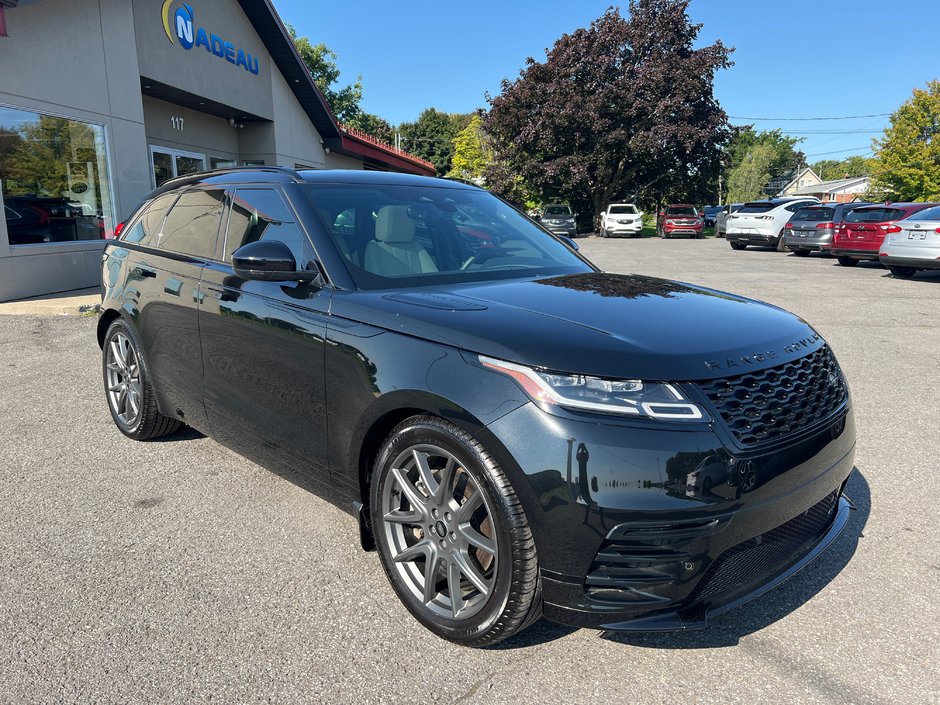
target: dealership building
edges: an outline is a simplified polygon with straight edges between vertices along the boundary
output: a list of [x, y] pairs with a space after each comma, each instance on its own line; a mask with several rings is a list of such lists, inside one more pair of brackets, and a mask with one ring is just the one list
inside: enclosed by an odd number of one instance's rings
[[433, 175], [434, 165], [338, 124], [300, 59], [285, 28], [269, 0], [0, 0], [0, 147], [0, 191], [5, 217], [0, 220], [0, 302], [98, 285], [101, 248], [145, 194], [171, 177], [217, 167], [276, 165], [302, 169], [374, 169]]

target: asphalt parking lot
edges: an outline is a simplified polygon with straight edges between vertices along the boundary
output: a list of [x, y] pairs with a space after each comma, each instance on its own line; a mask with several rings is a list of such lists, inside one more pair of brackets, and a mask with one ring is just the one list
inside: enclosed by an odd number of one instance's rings
[[581, 251], [606, 270], [668, 277], [737, 292], [788, 308], [812, 323], [836, 351], [852, 388], [858, 425], [857, 467], [846, 490], [858, 507], [842, 537], [818, 561], [776, 590], [692, 633], [635, 635], [568, 629], [543, 622], [492, 650], [468, 650], [439, 640], [419, 626], [396, 600], [374, 554], [360, 551], [354, 520], [298, 484], [246, 461], [208, 438], [185, 431], [162, 442], [139, 444], [123, 438], [111, 422], [102, 393], [93, 317], [0, 317], [0, 703], [181, 702], [355, 702], [910, 703], [940, 703], [940, 552], [937, 548], [940, 487], [940, 400], [940, 273], [897, 281], [875, 265], [839, 268], [833, 260], [758, 250], [732, 251], [723, 240], [606, 240], [580, 239]]

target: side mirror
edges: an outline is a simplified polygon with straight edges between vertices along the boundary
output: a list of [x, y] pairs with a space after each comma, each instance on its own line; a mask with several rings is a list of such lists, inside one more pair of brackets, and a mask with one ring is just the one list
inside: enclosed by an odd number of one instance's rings
[[559, 236], [559, 238], [575, 251], [579, 251], [579, 246], [576, 241], [569, 237], [565, 236]]
[[316, 271], [297, 271], [293, 253], [284, 242], [272, 240], [266, 241], [262, 240], [249, 243], [236, 250], [232, 256], [233, 268], [236, 275], [243, 279], [252, 280], [287, 282], [288, 281], [313, 281], [320, 275]]

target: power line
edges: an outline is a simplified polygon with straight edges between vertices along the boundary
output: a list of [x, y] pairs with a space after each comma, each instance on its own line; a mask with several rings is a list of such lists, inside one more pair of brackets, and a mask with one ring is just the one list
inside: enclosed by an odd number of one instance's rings
[[856, 115], [851, 116], [829, 117], [792, 118], [778, 118], [756, 117], [729, 116], [730, 119], [761, 121], [815, 121], [838, 120], [873, 118], [888, 117], [892, 113], [884, 114]]
[[846, 152], [860, 150], [867, 150], [861, 154], [856, 156], [864, 156], [862, 155], [874, 152], [867, 146], [861, 146], [861, 147], [838, 150], [809, 154], [804, 155], [808, 158], [813, 157], [822, 156], [841, 153]]

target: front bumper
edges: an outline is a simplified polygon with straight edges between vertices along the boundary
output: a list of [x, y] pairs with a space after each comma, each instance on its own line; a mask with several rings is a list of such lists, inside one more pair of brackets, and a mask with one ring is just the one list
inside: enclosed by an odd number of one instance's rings
[[569, 225], [543, 225], [551, 234], [560, 235], [573, 238], [577, 236], [577, 228], [575, 224]]
[[[707, 618], [757, 596], [796, 572], [826, 548], [846, 524], [845, 505], [840, 494], [854, 465], [854, 421], [850, 406], [818, 428], [764, 450], [747, 452], [735, 446], [722, 429], [704, 425], [694, 430], [673, 425], [661, 430], [636, 424], [600, 422], [547, 414], [531, 403], [506, 415], [488, 428], [509, 453], [499, 461], [505, 466], [518, 461], [520, 495], [535, 539], [541, 568], [545, 617], [564, 624], [611, 629], [679, 629], [705, 625]], [[740, 571], [720, 567], [753, 546], [772, 545], [775, 531], [791, 536], [792, 523], [808, 512], [825, 510], [825, 517], [777, 555], [753, 559], [759, 568]], [[686, 473], [713, 457], [705, 485], [688, 483]]]
[[641, 220], [640, 222], [624, 224], [618, 223], [608, 224], [604, 227], [609, 237], [614, 237], [625, 235], [633, 235], [642, 233], [643, 226]]
[[664, 226], [662, 230], [665, 235], [676, 235], [680, 234], [697, 235], [701, 235], [703, 231], [702, 226]]

